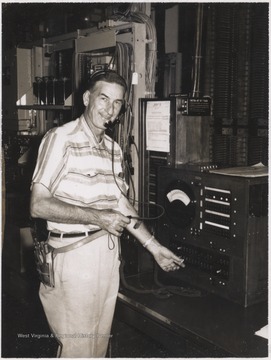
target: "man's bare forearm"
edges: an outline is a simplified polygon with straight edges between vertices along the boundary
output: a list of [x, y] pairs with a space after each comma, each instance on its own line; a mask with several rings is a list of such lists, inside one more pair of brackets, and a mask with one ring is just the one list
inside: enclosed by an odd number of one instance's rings
[[141, 244], [145, 244], [146, 240], [150, 238], [151, 236], [150, 232], [144, 224], [143, 222], [137, 220], [138, 214], [134, 208], [124, 196], [122, 196], [119, 202], [119, 208], [122, 213], [127, 216], [131, 216], [131, 223], [127, 225], [127, 229]]
[[75, 205], [66, 203], [52, 196], [49, 190], [41, 184], [35, 184], [32, 191], [30, 208], [31, 216], [35, 218], [39, 218], [58, 223], [90, 225], [96, 225], [112, 234], [119, 237], [124, 226], [130, 222], [130, 220], [118, 211], [112, 209], [100, 210], [89, 207], [82, 207]]
[[96, 209], [90, 208], [81, 207], [63, 202], [57, 199], [52, 197], [53, 198], [45, 198], [37, 200], [38, 201], [32, 200], [31, 203], [31, 213], [32, 217], [37, 218], [41, 218], [45, 219], [49, 221], [62, 223], [73, 224], [93, 224], [98, 225], [99, 221], [99, 215], [100, 211]]

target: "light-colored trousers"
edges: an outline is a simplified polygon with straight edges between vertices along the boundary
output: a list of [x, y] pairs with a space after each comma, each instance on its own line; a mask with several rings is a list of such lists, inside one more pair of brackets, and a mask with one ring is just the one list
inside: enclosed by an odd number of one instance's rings
[[[118, 238], [105, 235], [77, 249], [64, 253], [57, 254], [54, 261], [55, 281], [55, 287], [51, 288], [40, 284], [40, 297], [50, 328], [61, 345], [59, 348], [58, 357], [73, 358], [105, 357], [108, 345], [115, 306], [119, 285], [119, 275]], [[60, 247], [81, 239], [79, 238], [65, 239], [50, 238], [49, 243], [55, 247]]]

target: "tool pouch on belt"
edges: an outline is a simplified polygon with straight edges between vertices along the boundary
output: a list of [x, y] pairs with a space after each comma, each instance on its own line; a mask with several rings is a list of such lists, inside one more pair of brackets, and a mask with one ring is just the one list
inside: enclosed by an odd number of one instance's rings
[[47, 241], [40, 241], [42, 242], [35, 241], [34, 254], [35, 256], [36, 266], [38, 273], [40, 281], [45, 285], [50, 287], [54, 287], [55, 283], [54, 282], [54, 251], [53, 253], [54, 248], [49, 245]]
[[94, 240], [103, 235], [107, 234], [107, 232], [103, 230], [97, 230], [90, 235], [76, 242], [59, 248], [55, 248], [48, 244], [48, 240], [44, 241], [38, 241], [34, 231], [32, 232], [33, 236], [34, 244], [34, 252], [36, 263], [36, 265], [40, 280], [44, 285], [51, 287], [55, 287], [54, 270], [54, 260], [57, 254], [67, 252], [78, 248]]

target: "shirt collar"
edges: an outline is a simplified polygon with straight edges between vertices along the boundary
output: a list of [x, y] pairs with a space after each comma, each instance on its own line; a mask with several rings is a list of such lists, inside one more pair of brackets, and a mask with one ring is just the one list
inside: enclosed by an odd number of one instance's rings
[[83, 130], [87, 137], [88, 137], [92, 140], [90, 141], [93, 148], [97, 148], [98, 147], [101, 149], [107, 149], [107, 147], [105, 143], [105, 136], [107, 135], [104, 135], [101, 141], [102, 142], [98, 142], [97, 138], [94, 134], [93, 132], [88, 125], [86, 120], [83, 114], [82, 114], [80, 118], [81, 123], [83, 128]]

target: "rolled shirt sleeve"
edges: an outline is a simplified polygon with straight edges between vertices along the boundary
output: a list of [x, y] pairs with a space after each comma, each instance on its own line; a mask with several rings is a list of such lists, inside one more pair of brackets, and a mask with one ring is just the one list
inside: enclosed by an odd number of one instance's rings
[[61, 177], [61, 174], [65, 173], [65, 160], [67, 149], [65, 143], [59, 134], [58, 135], [54, 128], [47, 133], [42, 140], [39, 150], [37, 161], [32, 180], [31, 189], [32, 189], [34, 183], [39, 183], [43, 185], [53, 194]]

